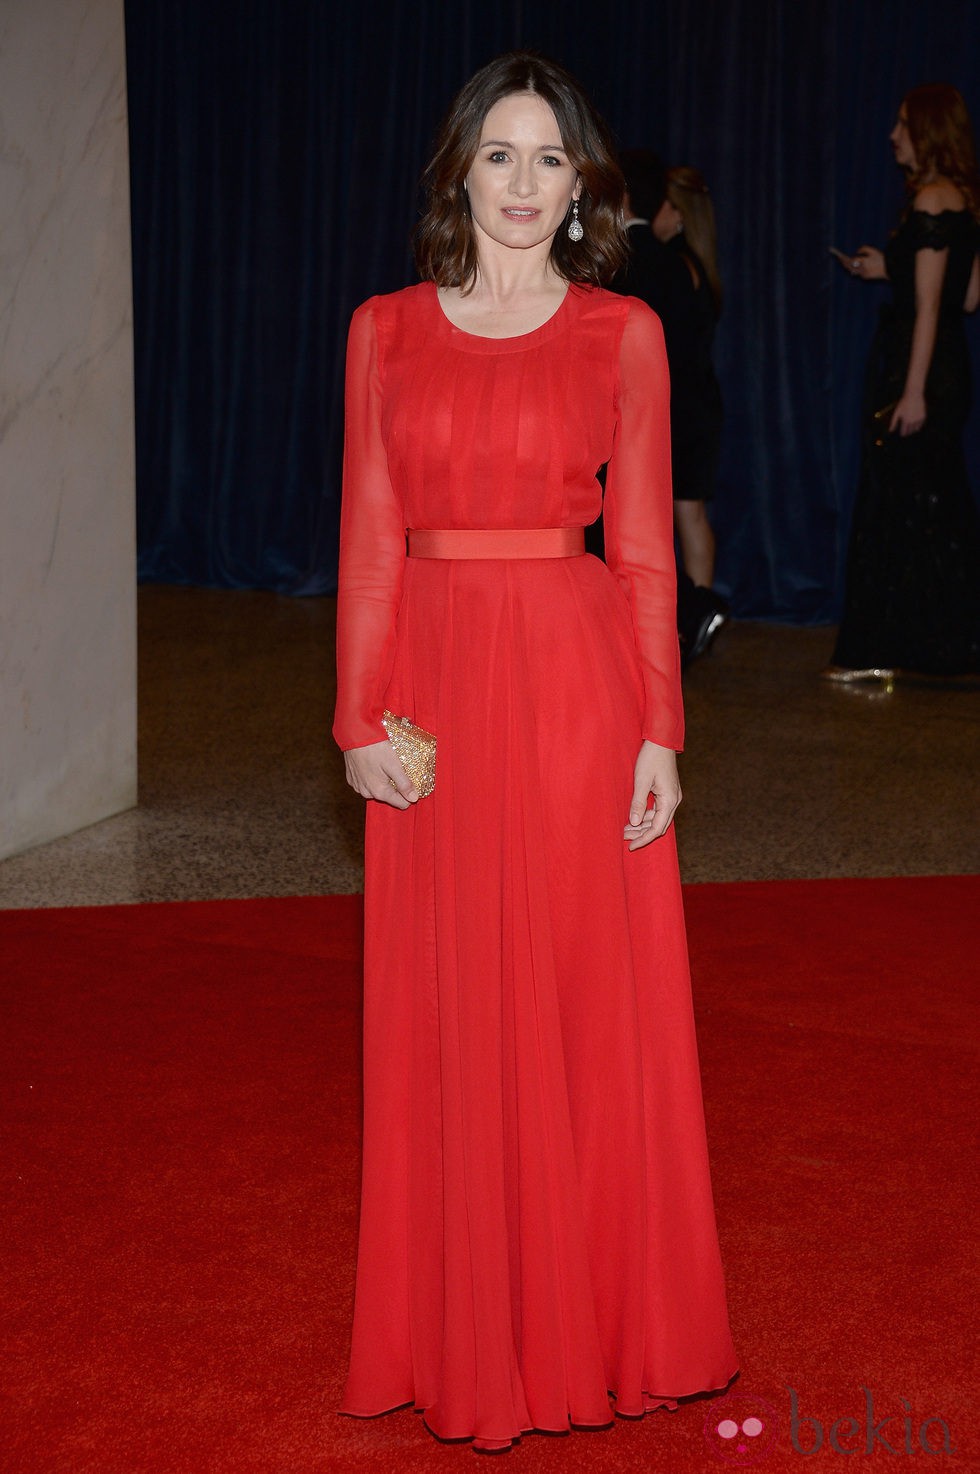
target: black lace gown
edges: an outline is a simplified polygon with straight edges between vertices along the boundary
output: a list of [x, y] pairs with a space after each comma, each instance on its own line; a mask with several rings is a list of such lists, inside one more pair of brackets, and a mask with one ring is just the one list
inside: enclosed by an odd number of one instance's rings
[[[980, 247], [980, 228], [968, 212], [945, 211], [937, 215], [910, 210], [884, 250], [894, 298], [882, 310], [867, 371], [861, 475], [853, 516], [847, 566], [844, 613], [832, 662], [847, 668], [889, 667], [939, 676], [980, 671], [980, 544], [976, 511], [968, 482], [962, 440], [970, 405], [970, 364], [962, 309], [974, 257]], [[915, 314], [915, 258], [920, 249], [948, 250], [937, 335], [926, 384], [927, 421], [921, 432], [905, 437], [887, 434], [893, 407], [902, 394], [910, 354]]]

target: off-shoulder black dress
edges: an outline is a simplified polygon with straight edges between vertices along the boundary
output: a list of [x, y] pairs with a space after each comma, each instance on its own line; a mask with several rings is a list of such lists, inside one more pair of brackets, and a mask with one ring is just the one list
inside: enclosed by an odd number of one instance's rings
[[[968, 212], [945, 211], [936, 215], [910, 209], [884, 250], [894, 297], [882, 310], [868, 366], [864, 411], [862, 471], [854, 509], [847, 566], [844, 611], [832, 662], [847, 668], [890, 667], [942, 676], [980, 671], [980, 536], [961, 442], [970, 407], [971, 377], [963, 305], [975, 253], [980, 249], [980, 228]], [[910, 355], [915, 315], [915, 258], [920, 249], [948, 250], [936, 340], [926, 382], [927, 420], [922, 430], [905, 438], [887, 433], [893, 407], [902, 394]]]

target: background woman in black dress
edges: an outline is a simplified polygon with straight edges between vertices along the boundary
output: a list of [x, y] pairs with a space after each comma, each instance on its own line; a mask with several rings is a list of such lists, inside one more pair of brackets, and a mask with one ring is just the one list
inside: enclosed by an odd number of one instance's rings
[[697, 587], [710, 588], [714, 581], [715, 540], [705, 506], [714, 493], [723, 417], [721, 394], [713, 363], [713, 341], [723, 298], [717, 262], [716, 224], [711, 197], [702, 173], [684, 164], [667, 170], [665, 200], [652, 221], [653, 236], [676, 255], [681, 265], [681, 290], [665, 323], [671, 379], [671, 422], [674, 516], [684, 569]]
[[715, 544], [704, 503], [712, 496], [720, 443], [722, 412], [720, 391], [712, 363], [712, 343], [721, 300], [713, 208], [702, 175], [685, 165], [667, 171], [659, 155], [648, 149], [629, 149], [619, 155], [627, 188], [624, 202], [631, 259], [612, 284], [615, 290], [643, 299], [661, 317], [671, 377], [670, 410], [674, 527], [680, 546], [677, 617], [682, 662], [685, 667], [706, 650], [730, 614], [727, 603], [713, 588]]
[[949, 676], [980, 670], [980, 540], [961, 441], [970, 406], [970, 369], [963, 315], [980, 301], [980, 185], [969, 115], [959, 91], [944, 83], [913, 88], [902, 102], [891, 138], [897, 163], [907, 172], [910, 204], [883, 252], [866, 245], [841, 264], [861, 280], [890, 280], [893, 300], [883, 308], [870, 359], [866, 384], [861, 478], [855, 504], [847, 566], [844, 611], [832, 664], [821, 674], [839, 683], [890, 678], [899, 670]]

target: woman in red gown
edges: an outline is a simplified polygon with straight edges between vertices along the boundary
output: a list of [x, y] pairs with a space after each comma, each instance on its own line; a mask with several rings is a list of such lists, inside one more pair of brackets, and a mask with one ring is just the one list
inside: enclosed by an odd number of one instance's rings
[[[675, 610], [667, 373], [660, 322], [644, 304], [600, 288], [622, 261], [621, 182], [602, 124], [572, 78], [547, 60], [516, 52], [483, 67], [455, 99], [427, 176], [430, 206], [416, 239], [422, 284], [364, 303], [354, 315], [349, 341], [335, 732], [351, 783], [367, 802], [363, 1182], [352, 1356], [342, 1412], [366, 1417], [413, 1403], [436, 1436], [503, 1450], [525, 1431], [597, 1427], [728, 1383], [735, 1372], [710, 1188], [672, 815], [680, 796], [675, 758], [683, 736]], [[437, 735], [436, 788], [420, 798], [381, 727], [386, 708]], [[605, 564], [583, 552], [583, 528], [601, 512], [597, 469], [606, 462]]]

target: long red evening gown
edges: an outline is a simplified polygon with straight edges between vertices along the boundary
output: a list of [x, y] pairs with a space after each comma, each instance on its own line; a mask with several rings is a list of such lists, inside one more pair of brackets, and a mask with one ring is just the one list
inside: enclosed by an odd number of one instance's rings
[[[680, 748], [682, 731], [675, 607], [666, 360], [658, 318], [637, 300], [574, 285], [546, 324], [518, 337], [488, 340], [453, 327], [429, 283], [366, 302], [354, 315], [349, 342], [335, 736], [343, 749], [381, 741], [384, 706], [437, 733], [436, 791], [407, 811], [367, 804], [363, 1182], [352, 1359], [341, 1411], [366, 1417], [412, 1402], [436, 1435], [495, 1449], [528, 1430], [601, 1425], [727, 1382], [735, 1373], [709, 1179], [674, 831], [635, 853], [622, 840], [641, 738]], [[472, 561], [406, 558], [405, 529], [583, 527], [600, 514], [599, 466], [608, 461], [604, 514], [607, 565], [593, 557]]]

